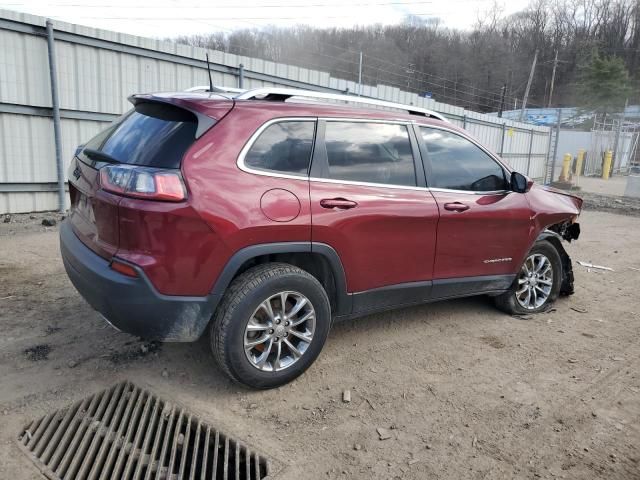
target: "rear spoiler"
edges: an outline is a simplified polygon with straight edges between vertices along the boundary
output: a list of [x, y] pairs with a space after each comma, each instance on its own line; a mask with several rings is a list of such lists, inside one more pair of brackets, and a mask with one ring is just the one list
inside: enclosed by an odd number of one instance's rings
[[198, 139], [212, 127], [217, 123], [217, 120], [200, 112], [187, 102], [184, 101], [179, 98], [168, 98], [149, 95], [134, 94], [128, 97], [128, 101], [132, 103], [135, 106], [144, 103], [163, 103], [186, 110], [196, 116], [198, 124], [196, 129], [195, 138]]

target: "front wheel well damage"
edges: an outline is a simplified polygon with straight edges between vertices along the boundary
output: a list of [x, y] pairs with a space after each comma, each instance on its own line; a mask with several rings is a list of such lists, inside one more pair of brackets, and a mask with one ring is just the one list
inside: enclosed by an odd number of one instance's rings
[[[559, 227], [569, 222], [564, 222], [561, 224], [553, 225], [546, 230], [538, 237], [538, 241], [546, 241], [553, 245], [560, 256], [562, 264], [562, 281], [559, 295], [566, 296], [574, 294], [574, 276], [572, 266], [572, 262], [570, 257], [564, 248], [561, 240], [566, 237], [559, 232], [559, 230], [564, 232], [565, 232], [565, 227]], [[576, 222], [570, 225], [577, 225], [577, 235], [572, 239], [576, 239], [579, 234], [579, 226]], [[557, 230], [553, 228], [558, 226]], [[572, 240], [566, 239], [570, 242]]]
[[569, 220], [567, 220], [547, 227], [547, 230], [554, 232], [560, 236], [563, 239], [570, 243], [573, 240], [578, 240], [580, 233], [580, 227], [579, 223]]

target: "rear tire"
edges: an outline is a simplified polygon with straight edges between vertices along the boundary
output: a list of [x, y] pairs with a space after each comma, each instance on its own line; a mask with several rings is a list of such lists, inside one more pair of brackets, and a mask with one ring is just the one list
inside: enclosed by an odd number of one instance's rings
[[211, 326], [211, 348], [216, 361], [227, 375], [236, 382], [257, 389], [275, 388], [291, 381], [303, 373], [316, 359], [323, 347], [331, 325], [331, 312], [329, 300], [325, 291], [316, 278], [300, 268], [285, 263], [271, 263], [254, 267], [239, 275], [230, 285], [217, 311]]
[[535, 243], [527, 255], [526, 259], [510, 289], [504, 293], [494, 298], [495, 305], [506, 313], [520, 315], [545, 311], [558, 297], [562, 281], [562, 262], [559, 254], [555, 247], [547, 241], [542, 240]]

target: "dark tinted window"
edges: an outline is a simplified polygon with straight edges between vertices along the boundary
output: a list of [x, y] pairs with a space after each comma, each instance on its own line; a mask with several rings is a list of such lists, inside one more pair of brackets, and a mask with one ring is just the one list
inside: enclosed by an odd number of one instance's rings
[[330, 178], [335, 179], [365, 182], [409, 186], [416, 186], [415, 167], [407, 127], [403, 125], [379, 123], [331, 122], [326, 123], [325, 141], [328, 155], [329, 173]]
[[506, 188], [505, 173], [500, 165], [476, 145], [459, 135], [443, 130], [421, 127], [422, 134], [427, 148], [432, 168], [432, 178], [429, 186], [448, 189], [478, 191], [489, 191], [502, 190]]
[[197, 119], [193, 114], [180, 108], [165, 104], [151, 103], [138, 104], [132, 111], [88, 142], [85, 147], [104, 152], [122, 163], [164, 168], [179, 168], [185, 152], [194, 143], [197, 126]]
[[253, 144], [244, 159], [245, 166], [256, 169], [280, 172], [284, 173], [306, 175], [308, 171], [312, 151], [315, 122], [309, 121], [285, 121], [272, 124], [264, 130]]

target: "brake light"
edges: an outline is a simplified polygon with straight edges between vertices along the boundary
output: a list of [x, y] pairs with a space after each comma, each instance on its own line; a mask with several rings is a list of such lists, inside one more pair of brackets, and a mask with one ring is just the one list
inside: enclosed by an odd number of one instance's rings
[[180, 171], [118, 164], [116, 165], [108, 165], [100, 169], [100, 185], [104, 190], [121, 195], [152, 200], [171, 201], [183, 201], [186, 197], [186, 192]]

